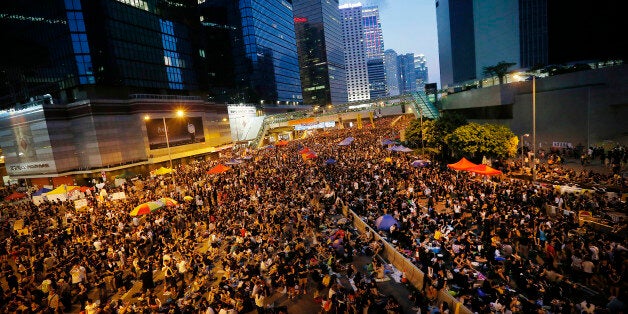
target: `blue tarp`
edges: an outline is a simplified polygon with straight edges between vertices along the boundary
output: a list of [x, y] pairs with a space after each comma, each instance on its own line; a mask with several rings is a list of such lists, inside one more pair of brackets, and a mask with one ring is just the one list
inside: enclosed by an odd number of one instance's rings
[[52, 190], [51, 189], [43, 188], [42, 188], [38, 190], [31, 195], [34, 196], [38, 196], [48, 192]]
[[224, 163], [227, 165], [237, 165], [242, 163], [242, 161], [240, 160], [235, 159], [231, 159], [230, 161]]
[[409, 148], [405, 147], [401, 145], [395, 145], [393, 146], [388, 148], [388, 150], [392, 151], [403, 152], [412, 152], [413, 150]]
[[342, 141], [337, 145], [342, 146], [347, 146], [351, 144], [354, 140], [354, 138], [352, 137], [348, 137]]

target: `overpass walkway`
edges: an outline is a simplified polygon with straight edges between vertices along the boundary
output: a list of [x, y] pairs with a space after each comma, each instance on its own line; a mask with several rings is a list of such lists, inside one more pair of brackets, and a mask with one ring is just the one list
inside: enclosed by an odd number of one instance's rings
[[437, 119], [439, 116], [439, 111], [429, 100], [424, 91], [390, 97], [336, 105], [330, 108], [321, 108], [315, 107], [312, 109], [265, 116], [258, 133], [251, 143], [253, 147], [261, 147], [265, 136], [272, 126], [279, 126], [286, 124], [290, 121], [307, 118], [316, 118], [336, 115], [353, 112], [371, 112], [377, 109], [404, 106], [411, 106], [413, 112], [417, 118], [422, 117], [430, 119]]

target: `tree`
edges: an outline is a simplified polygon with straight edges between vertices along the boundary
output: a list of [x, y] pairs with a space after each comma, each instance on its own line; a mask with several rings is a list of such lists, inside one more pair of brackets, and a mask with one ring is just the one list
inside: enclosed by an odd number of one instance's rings
[[492, 77], [497, 76], [499, 80], [499, 85], [503, 84], [504, 77], [505, 77], [508, 72], [509, 68], [516, 64], [516, 63], [511, 62], [501, 61], [499, 63], [493, 66], [487, 66], [483, 67], [483, 74], [486, 78], [486, 76], [490, 76]]
[[448, 112], [443, 112], [437, 120], [423, 120], [423, 126], [422, 131], [420, 120], [413, 120], [406, 129], [406, 138], [408, 146], [417, 148], [421, 146], [421, 140], [424, 140], [423, 145], [432, 151], [436, 150], [439, 151], [442, 157], [448, 156], [450, 151], [446, 142], [445, 137], [459, 127], [467, 123], [466, 119], [460, 114]]
[[517, 153], [518, 139], [508, 127], [502, 125], [484, 124], [471, 123], [459, 127], [450, 134], [446, 136], [446, 141], [450, 148], [458, 155], [468, 156], [476, 160], [484, 156], [500, 159], [506, 159], [510, 157], [514, 157]]

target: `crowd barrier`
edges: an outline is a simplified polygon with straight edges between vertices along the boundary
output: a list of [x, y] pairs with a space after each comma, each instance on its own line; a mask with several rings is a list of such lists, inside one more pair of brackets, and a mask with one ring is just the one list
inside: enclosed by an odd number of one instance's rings
[[[375, 240], [381, 240], [384, 245], [383, 250], [379, 253], [382, 257], [400, 271], [405, 274], [406, 278], [411, 285], [420, 291], [423, 291], [424, 273], [409, 260], [399, 252], [389, 243], [374, 230], [369, 226], [353, 211], [344, 207], [343, 212], [346, 217], [352, 217], [353, 226], [362, 234], [366, 234], [367, 230], [373, 235]], [[438, 302], [447, 302], [452, 313], [459, 314], [472, 314], [473, 312], [467, 308], [445, 290], [440, 290], [438, 296]]]

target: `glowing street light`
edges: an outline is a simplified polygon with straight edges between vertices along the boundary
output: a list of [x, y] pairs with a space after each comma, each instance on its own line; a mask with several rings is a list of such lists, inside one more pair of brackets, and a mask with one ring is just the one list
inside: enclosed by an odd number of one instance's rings
[[[169, 159], [170, 169], [174, 170], [171, 152], [171, 148], [169, 142], [169, 137], [168, 130], [166, 122], [165, 117], [162, 117], [163, 124], [166, 142], [168, 151], [168, 155]], [[176, 112], [176, 116], [179, 117], [184, 117], [186, 113], [182, 110], [177, 110]], [[145, 115], [143, 120], [147, 121], [151, 119], [149, 115]], [[177, 185], [175, 183], [174, 174], [172, 176], [173, 185]]]

